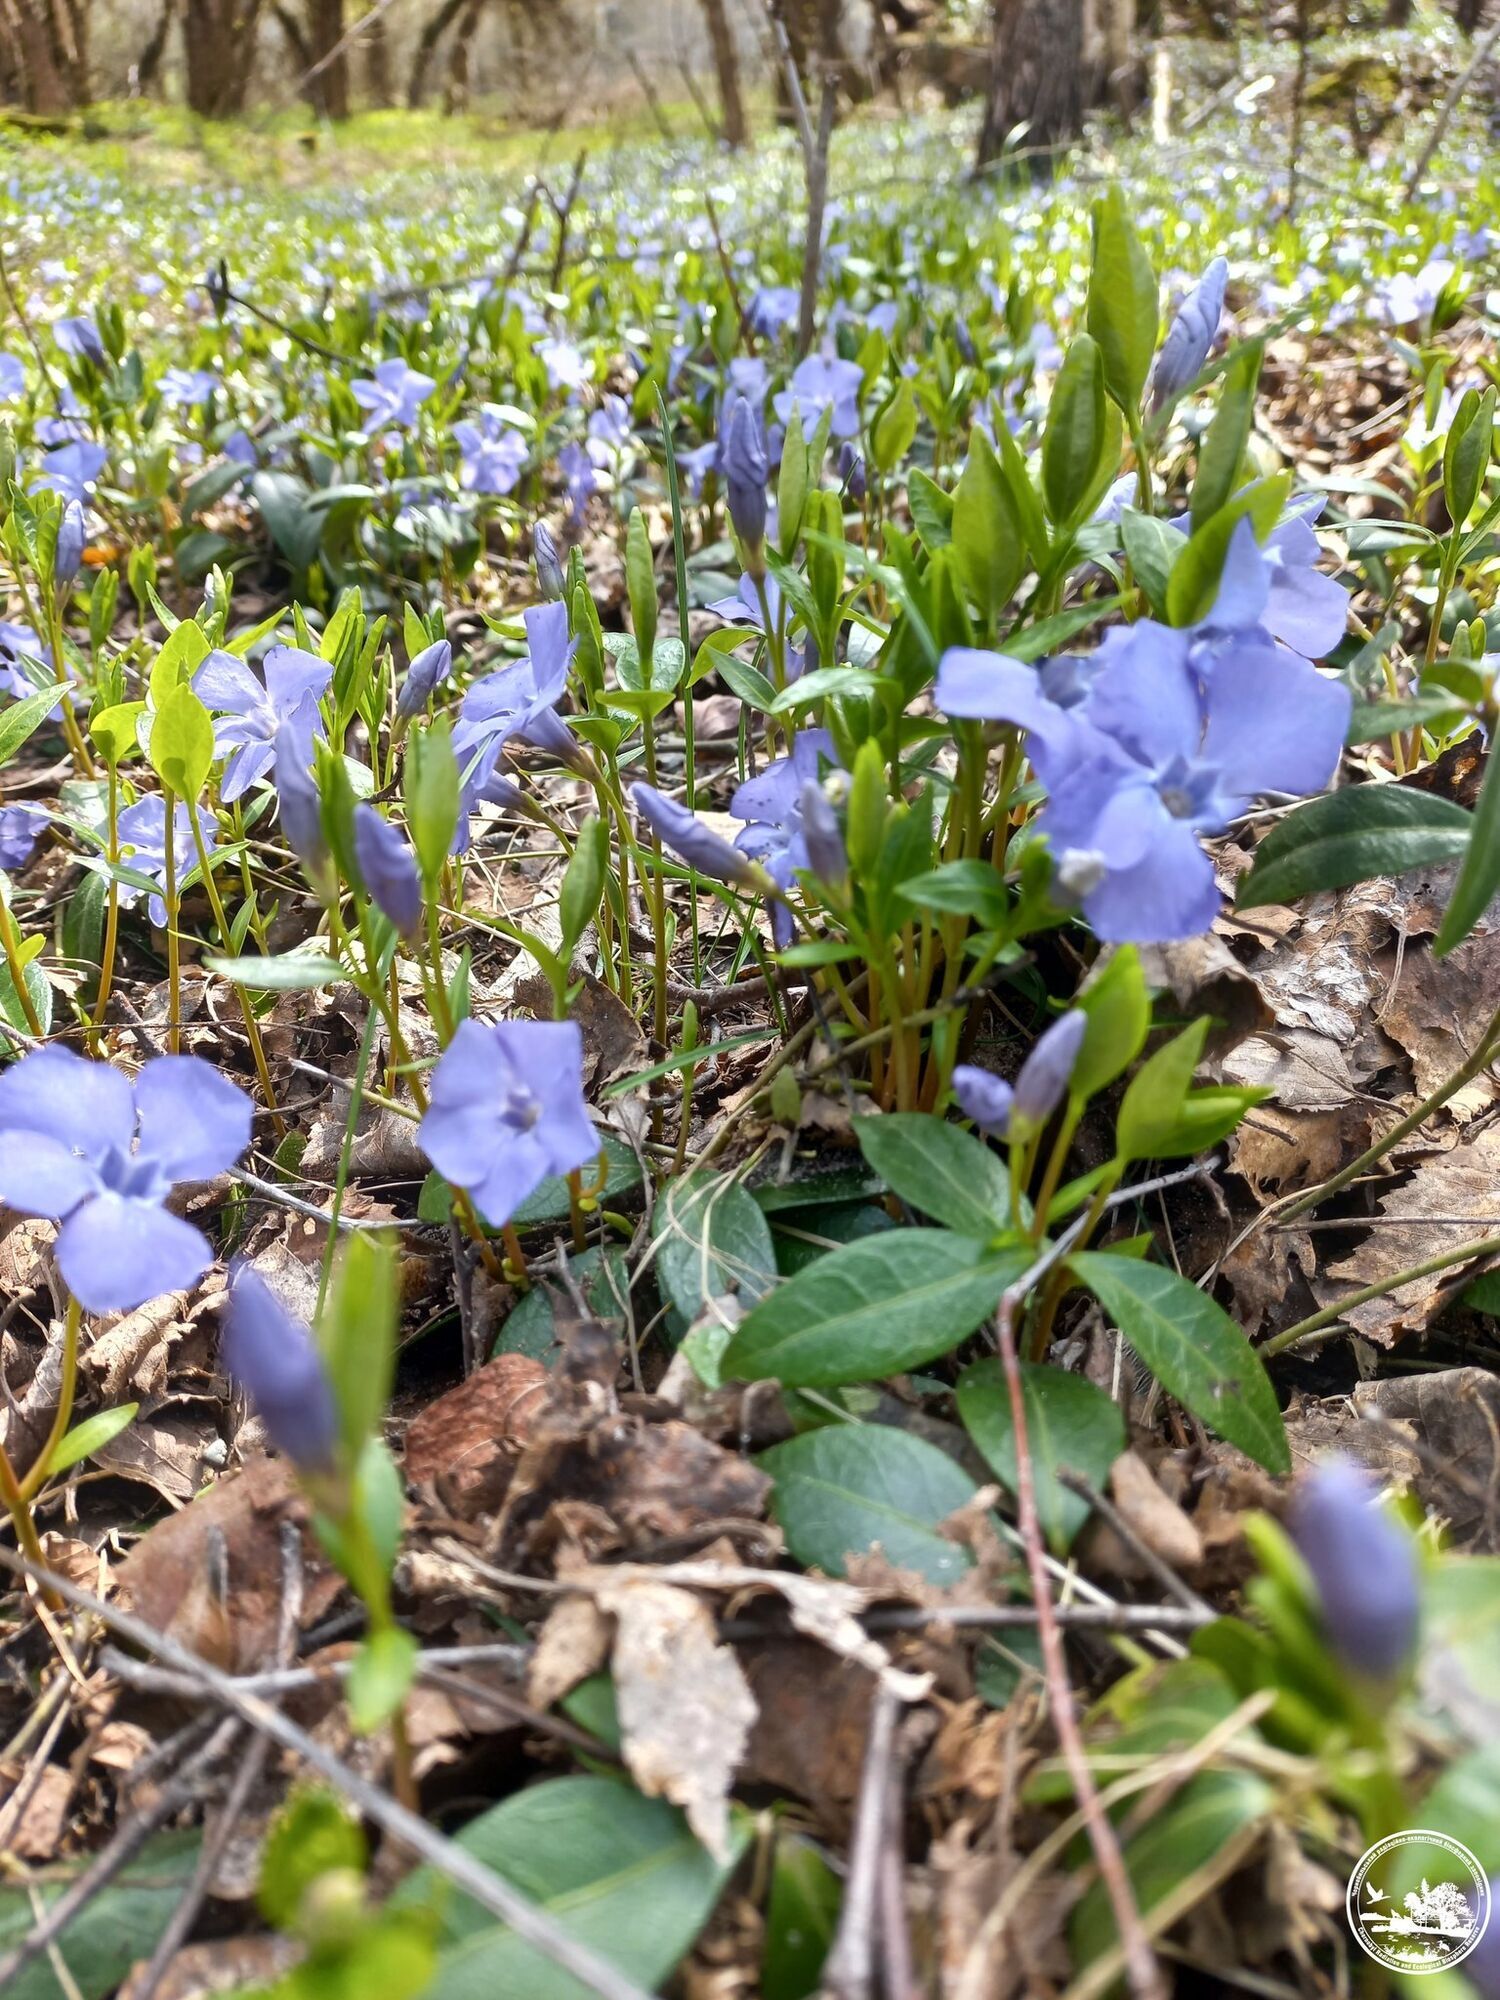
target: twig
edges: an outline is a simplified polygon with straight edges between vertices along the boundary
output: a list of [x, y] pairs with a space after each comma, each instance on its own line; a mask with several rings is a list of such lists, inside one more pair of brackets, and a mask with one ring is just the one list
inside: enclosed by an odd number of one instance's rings
[[551, 269], [548, 290], [558, 292], [565, 267], [568, 237], [571, 214], [579, 192], [588, 154], [586, 149], [582, 149], [576, 158], [567, 190], [560, 205], [548, 192], [548, 198], [557, 220], [558, 230], [557, 244]]
[[[275, 1696], [329, 1685], [353, 1672], [354, 1659], [343, 1659], [314, 1666], [290, 1666], [232, 1678], [230, 1683], [240, 1694], [259, 1696]], [[181, 1698], [202, 1698], [202, 1682], [195, 1676], [144, 1663], [107, 1645], [100, 1650], [100, 1664], [115, 1677], [143, 1691]], [[514, 1668], [525, 1664], [530, 1649], [517, 1643], [501, 1642], [465, 1647], [432, 1648], [421, 1654], [418, 1669], [499, 1665]]]
[[233, 1679], [172, 1638], [50, 1570], [0, 1546], [0, 1568], [49, 1586], [65, 1602], [94, 1614], [109, 1630], [194, 1679], [199, 1687], [235, 1715], [303, 1760], [397, 1842], [436, 1870], [518, 1936], [604, 2000], [650, 2000], [642, 1989], [565, 1931], [532, 1900], [344, 1762], [270, 1704], [238, 1690]]
[[[210, 1891], [223, 1854], [239, 1828], [241, 1817], [265, 1766], [270, 1738], [257, 1733], [236, 1768], [216, 1821], [204, 1838], [192, 1877], [166, 1925], [143, 1972], [132, 1984], [132, 2000], [152, 2000], [174, 1957], [187, 1940]], [[284, 1667], [293, 1655], [304, 1602], [304, 1579], [299, 1528], [292, 1522], [280, 1524], [281, 1596], [273, 1656], [277, 1667]]]
[[1476, 43], [1469, 64], [1453, 81], [1438, 108], [1432, 128], [1406, 183], [1403, 194], [1404, 201], [1411, 204], [1423, 176], [1444, 136], [1461, 100], [1473, 77], [1500, 39], [1500, 16]]
[[1262, 1343], [1258, 1351], [1263, 1357], [1277, 1354], [1322, 1333], [1336, 1331], [1335, 1323], [1350, 1309], [1372, 1301], [1415, 1281], [1432, 1276], [1459, 1265], [1500, 1256], [1500, 1235], [1473, 1240], [1409, 1268], [1402, 1270], [1350, 1294]]
[[1110, 1901], [1123, 1951], [1128, 1984], [1136, 2000], [1166, 2000], [1166, 1986], [1142, 1922], [1115, 1830], [1102, 1807], [1079, 1730], [1060, 1631], [1052, 1601], [1037, 1510], [1024, 1395], [1015, 1338], [1015, 1319], [1031, 1289], [1062, 1253], [1057, 1243], [1001, 1297], [996, 1324], [1013, 1425], [1019, 1524], [1038, 1614], [1038, 1632], [1052, 1717], [1091, 1846]]
[[722, 275], [738, 320], [741, 339], [749, 355], [756, 353], [756, 333], [739, 289], [736, 277], [724, 243], [711, 190], [705, 186], [703, 192], [705, 207]]
[[846, 1879], [837, 1929], [822, 1970], [822, 1993], [826, 2000], [873, 2000], [881, 1863], [884, 1847], [884, 1828], [891, 1795], [890, 1776], [899, 1704], [896, 1694], [881, 1680], [874, 1691]]
[[815, 149], [809, 161], [807, 179], [808, 209], [800, 294], [797, 354], [799, 360], [809, 352], [813, 342], [817, 297], [820, 280], [828, 180], [829, 153], [837, 98], [837, 83], [830, 69], [823, 78]]
[[[1101, 1603], [1051, 1604], [1051, 1617], [1061, 1626], [1076, 1629], [1108, 1631], [1152, 1631], [1163, 1628], [1192, 1630], [1212, 1621], [1219, 1615], [1206, 1605], [1192, 1609], [1182, 1605], [1158, 1606], [1116, 1603], [1112, 1600]], [[966, 1605], [878, 1609], [863, 1615], [861, 1621], [867, 1631], [920, 1630], [933, 1623], [980, 1629], [1023, 1629], [1037, 1626], [1042, 1616], [1036, 1604], [1018, 1603], [999, 1606]]]
[[[133, 1812], [119, 1826], [107, 1845], [46, 1911], [31, 1931], [0, 1960], [0, 1991], [8, 1991], [26, 1965], [53, 1945], [75, 1918], [126, 1867], [161, 1823], [195, 1799], [203, 1771], [228, 1748], [239, 1731], [238, 1723], [226, 1718], [149, 1803]], [[39, 1581], [58, 1582], [51, 1575], [0, 1549], [0, 1560]]]
[[1060, 1483], [1083, 1499], [1130, 1549], [1179, 1606], [1196, 1614], [1206, 1623], [1216, 1616], [1212, 1608], [1180, 1578], [1167, 1562], [1143, 1538], [1108, 1497], [1101, 1492], [1083, 1475], [1068, 1467], [1059, 1467], [1055, 1475]]

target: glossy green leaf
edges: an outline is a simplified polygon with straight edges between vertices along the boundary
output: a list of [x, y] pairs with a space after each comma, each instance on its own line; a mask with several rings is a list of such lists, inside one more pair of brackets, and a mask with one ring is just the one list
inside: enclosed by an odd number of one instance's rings
[[954, 1582], [972, 1563], [966, 1547], [938, 1533], [939, 1524], [972, 1500], [977, 1489], [967, 1474], [946, 1454], [907, 1432], [881, 1425], [833, 1424], [797, 1436], [762, 1453], [757, 1463], [775, 1479], [772, 1509], [796, 1561], [834, 1576], [844, 1575], [847, 1558], [879, 1549], [896, 1568], [911, 1568], [936, 1583]]
[[1070, 1267], [1080, 1282], [1093, 1292], [1117, 1328], [1164, 1387], [1206, 1425], [1274, 1474], [1290, 1472], [1289, 1450], [1275, 1394], [1263, 1364], [1239, 1328], [1207, 1293], [1163, 1266], [1104, 1252], [1085, 1252], [1071, 1257]]
[[774, 1247], [764, 1212], [745, 1189], [731, 1178], [699, 1174], [682, 1176], [669, 1183], [653, 1214], [653, 1236], [657, 1244], [655, 1267], [661, 1289], [685, 1330], [713, 1299], [732, 1293], [746, 1311], [767, 1296], [777, 1280]]
[[775, 1379], [792, 1388], [830, 1387], [900, 1373], [955, 1347], [995, 1309], [1004, 1290], [1028, 1262], [1026, 1251], [990, 1252], [980, 1241], [939, 1230], [897, 1229], [841, 1247], [781, 1285], [742, 1322], [722, 1361], [725, 1379]]
[[[1089, 1503], [1058, 1480], [1060, 1469], [1081, 1473], [1097, 1491], [1106, 1491], [1109, 1468], [1127, 1445], [1123, 1411], [1086, 1377], [1047, 1365], [1021, 1363], [1022, 1392], [1038, 1519], [1054, 1553], [1064, 1554], [1090, 1515]], [[1016, 1493], [1017, 1459], [1011, 1404], [1000, 1360], [987, 1356], [964, 1370], [955, 1389], [959, 1415], [976, 1446], [1009, 1492]]]
[[[1434, 794], [1397, 784], [1366, 784], [1347, 787], [1302, 806], [1277, 823], [1259, 845], [1254, 865], [1241, 884], [1235, 907], [1246, 909], [1291, 902], [1310, 894], [1450, 860], [1466, 852], [1474, 821], [1462, 807]], [[1476, 872], [1496, 862], [1493, 848], [1490, 856], [1475, 862]]]
[[1095, 206], [1093, 220], [1093, 255], [1086, 309], [1087, 330], [1099, 347], [1106, 390], [1128, 419], [1137, 415], [1155, 352], [1160, 316], [1157, 282], [1150, 260], [1129, 218], [1123, 191], [1117, 182]]
[[48, 1476], [53, 1477], [86, 1459], [129, 1427], [138, 1413], [139, 1403], [131, 1402], [97, 1412], [69, 1430], [59, 1441], [48, 1461]]
[[987, 1242], [1008, 1224], [1009, 1174], [999, 1155], [972, 1135], [927, 1113], [893, 1113], [856, 1120], [855, 1132], [865, 1159], [895, 1193], [920, 1213], [963, 1235]]
[[[186, 1892], [198, 1859], [202, 1833], [180, 1829], [152, 1838], [111, 1883], [90, 1899], [61, 1933], [57, 1946], [70, 1983], [64, 1987], [46, 1953], [34, 1959], [6, 1984], [4, 2000], [102, 2000], [115, 1991], [133, 1964], [149, 1956]], [[19, 1880], [0, 1883], [0, 1956], [7, 1954], [36, 1926], [38, 1901], [45, 1910], [65, 1893], [82, 1864], [62, 1863], [49, 1878], [31, 1885]]]

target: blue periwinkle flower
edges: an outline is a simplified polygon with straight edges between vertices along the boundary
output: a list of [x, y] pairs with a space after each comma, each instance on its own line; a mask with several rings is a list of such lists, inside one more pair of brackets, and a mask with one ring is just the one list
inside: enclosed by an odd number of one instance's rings
[[402, 936], [412, 938], [420, 927], [424, 911], [424, 898], [419, 870], [411, 847], [397, 829], [368, 804], [361, 802], [354, 809], [354, 846], [356, 862], [372, 900]]
[[543, 1180], [581, 1167], [598, 1156], [599, 1138], [588, 1116], [582, 1088], [583, 1037], [576, 1023], [512, 1021], [484, 1024], [471, 1019], [462, 1021], [429, 1078], [429, 1108], [419, 1127], [419, 1141], [432, 1163], [450, 1183], [469, 1192], [482, 1218], [494, 1228], [505, 1225]]
[[66, 500], [86, 502], [107, 458], [105, 448], [86, 439], [79, 439], [61, 445], [45, 454], [41, 470], [31, 482], [33, 489], [55, 491]]
[[84, 358], [101, 368], [105, 365], [107, 357], [101, 336], [93, 320], [83, 314], [61, 318], [54, 324], [53, 335], [59, 348], [72, 359]]
[[800, 410], [803, 427], [810, 432], [826, 408], [831, 411], [831, 435], [840, 438], [856, 436], [860, 427], [857, 399], [864, 375], [858, 364], [831, 356], [810, 355], [794, 370], [789, 389], [773, 398], [776, 414], [783, 423], [789, 422], [794, 408]]
[[846, 439], [840, 447], [838, 462], [838, 475], [843, 489], [849, 499], [857, 506], [863, 505], [867, 491], [867, 472], [865, 458], [851, 439]]
[[213, 1261], [213, 1252], [202, 1232], [163, 1206], [175, 1183], [207, 1181], [233, 1165], [250, 1141], [252, 1105], [246, 1094], [200, 1057], [168, 1055], [147, 1061], [132, 1084], [120, 1071], [55, 1045], [33, 1051], [0, 1075], [0, 1200], [26, 1214], [54, 1218], [61, 1224], [54, 1255], [67, 1286], [88, 1312], [130, 1310], [166, 1292], [190, 1288]]
[[848, 855], [837, 813], [823, 786], [815, 778], [804, 781], [800, 797], [800, 812], [802, 836], [810, 872], [822, 882], [836, 888], [846, 884], [848, 877]]
[[564, 479], [572, 517], [575, 523], [581, 521], [588, 502], [596, 490], [597, 482], [595, 467], [585, 448], [575, 440], [568, 443], [559, 451], [557, 461], [558, 468]]
[[367, 416], [367, 428], [409, 428], [417, 422], [421, 406], [432, 394], [436, 387], [435, 379], [411, 368], [403, 359], [397, 358], [381, 362], [375, 368], [373, 378], [355, 379], [350, 385], [351, 394]]
[[190, 370], [178, 367], [170, 367], [164, 371], [159, 384], [160, 391], [164, 401], [175, 408], [201, 408], [208, 402], [217, 386], [217, 379], [211, 371], [203, 369]]
[[35, 661], [46, 667], [52, 667], [52, 653], [32, 628], [18, 622], [0, 621], [0, 685], [18, 699], [37, 692], [39, 683], [28, 674], [21, 663], [23, 659]]
[[247, 1264], [234, 1273], [229, 1287], [221, 1357], [228, 1373], [245, 1392], [274, 1445], [305, 1471], [330, 1470], [337, 1454], [338, 1424], [335, 1400], [323, 1361], [308, 1327], [288, 1310], [269, 1283]]
[[298, 736], [306, 740], [310, 759], [312, 738], [324, 734], [316, 705], [332, 684], [333, 666], [316, 655], [292, 646], [279, 645], [269, 648], [264, 661], [264, 685], [245, 661], [223, 650], [211, 652], [193, 676], [193, 689], [205, 706], [220, 713], [215, 725], [215, 751], [227, 759], [219, 796], [230, 804], [275, 768], [277, 736], [284, 724], [295, 724]]
[[957, 1065], [953, 1071], [951, 1088], [962, 1112], [984, 1131], [1002, 1138], [1008, 1136], [1014, 1105], [1014, 1092], [1010, 1083], [975, 1065]]
[[709, 827], [689, 807], [667, 797], [646, 782], [631, 785], [631, 798], [642, 819], [662, 843], [698, 873], [708, 878], [742, 886], [754, 886], [758, 880], [752, 861], [736, 846]]
[[534, 524], [532, 532], [532, 555], [538, 583], [546, 601], [559, 601], [563, 598], [565, 582], [563, 565], [556, 541], [545, 522], [539, 520]]
[[8, 351], [0, 351], [0, 401], [12, 401], [24, 394], [26, 385], [25, 366], [18, 356]]
[[54, 561], [54, 585], [59, 592], [65, 592], [76, 577], [81, 566], [87, 539], [87, 527], [84, 507], [77, 500], [67, 500], [58, 527]]
[[25, 866], [30, 859], [48, 823], [49, 815], [40, 808], [22, 803], [0, 807], [0, 869], [13, 872]]
[[1378, 1506], [1375, 1485], [1363, 1469], [1348, 1460], [1332, 1459], [1317, 1466], [1296, 1488], [1288, 1515], [1290, 1533], [1314, 1580], [1328, 1647], [1345, 1666], [1372, 1677], [1392, 1676], [1406, 1664], [1415, 1648], [1419, 1621], [1418, 1565], [1411, 1537]]
[[[734, 842], [741, 853], [761, 865], [778, 890], [788, 891], [797, 870], [813, 868], [804, 818], [804, 801], [808, 786], [818, 789], [824, 764], [842, 769], [830, 732], [818, 728], [799, 732], [791, 752], [769, 764], [765, 770], [738, 786], [730, 801], [730, 812], [747, 823]], [[790, 944], [794, 929], [791, 911], [784, 903], [773, 901], [771, 911], [773, 938], [780, 948]]]
[[559, 601], [527, 609], [522, 615], [529, 647], [526, 655], [471, 685], [462, 703], [453, 745], [462, 770], [480, 749], [499, 749], [514, 736], [577, 768], [584, 753], [555, 708], [565, 691], [576, 642], [569, 639], [567, 607]]
[[1221, 255], [1214, 258], [1174, 319], [1158, 355], [1152, 377], [1151, 404], [1157, 410], [1178, 396], [1196, 377], [1206, 363], [1222, 317], [1228, 273], [1227, 261]]
[[[120, 813], [118, 820], [119, 839], [131, 872], [152, 878], [166, 888], [166, 808], [162, 796], [153, 792]], [[177, 800], [173, 812], [173, 858], [175, 878], [179, 893], [186, 874], [198, 864], [193, 829], [195, 817], [209, 855], [215, 851], [216, 839], [213, 821], [183, 800]], [[166, 924], [168, 914], [162, 894], [149, 896], [148, 913], [151, 923], [159, 928]], [[117, 893], [121, 907], [133, 907], [144, 892], [133, 884], [121, 883]]]
[[452, 667], [452, 646], [448, 640], [443, 639], [430, 644], [411, 660], [397, 703], [396, 713], [398, 721], [407, 721], [424, 710], [438, 687], [448, 678]]
[[329, 877], [331, 857], [323, 824], [319, 791], [311, 770], [313, 751], [308, 735], [298, 722], [290, 719], [279, 726], [274, 741], [277, 798], [282, 831], [312, 883], [323, 887]]
[[748, 562], [753, 565], [760, 560], [766, 531], [768, 462], [758, 420], [749, 402], [740, 396], [730, 403], [722, 444], [722, 465], [728, 510]]
[[505, 495], [513, 490], [525, 466], [528, 450], [525, 438], [493, 409], [484, 408], [476, 421], [454, 423], [452, 434], [461, 454], [460, 483], [464, 489], [483, 495]]

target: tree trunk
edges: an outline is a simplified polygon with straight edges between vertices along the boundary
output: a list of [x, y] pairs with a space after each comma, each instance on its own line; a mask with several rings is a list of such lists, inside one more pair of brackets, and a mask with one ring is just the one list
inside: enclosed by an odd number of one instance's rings
[[194, 114], [215, 119], [233, 117], [244, 109], [253, 70], [262, 0], [185, 0], [183, 27], [187, 102]]
[[385, 15], [379, 15], [364, 32], [364, 86], [366, 98], [371, 105], [380, 108], [388, 108], [395, 103], [392, 72], [391, 44]]
[[152, 89], [158, 78], [167, 43], [176, 17], [176, 0], [163, 0], [155, 28], [133, 67], [133, 89], [143, 96]]
[[424, 98], [428, 74], [438, 46], [449, 27], [464, 9], [468, 0], [441, 0], [441, 4], [423, 27], [414, 53], [407, 95], [408, 109], [418, 109]]
[[1472, 35], [1478, 27], [1485, 10], [1486, 0], [1456, 0], [1454, 11], [1455, 19], [1462, 30], [1466, 33]]
[[740, 82], [738, 56], [725, 8], [725, 0], [702, 0], [718, 86], [721, 110], [722, 136], [729, 147], [738, 150], [748, 142], [748, 128]]
[[321, 114], [334, 121], [342, 121], [350, 115], [348, 50], [339, 47], [345, 28], [343, 0], [307, 0], [307, 41], [311, 56], [310, 69], [317, 71], [308, 79], [309, 100]]
[[471, 86], [471, 52], [485, 0], [468, 0], [468, 4], [455, 29], [448, 53], [447, 78], [444, 93], [444, 110], [446, 115], [455, 115], [467, 109]]
[[[1059, 148], [1078, 135], [1086, 93], [1083, 57], [1083, 0], [994, 0], [990, 82], [978, 150], [978, 166], [985, 167], [1003, 152], [1008, 136], [1022, 123], [1028, 127], [1021, 142], [1026, 148]], [[1033, 159], [1033, 169], [1045, 171], [1045, 160]]]
[[89, 97], [87, 34], [89, 0], [0, 0], [0, 58], [17, 94], [27, 110], [41, 116], [61, 116], [87, 102]]

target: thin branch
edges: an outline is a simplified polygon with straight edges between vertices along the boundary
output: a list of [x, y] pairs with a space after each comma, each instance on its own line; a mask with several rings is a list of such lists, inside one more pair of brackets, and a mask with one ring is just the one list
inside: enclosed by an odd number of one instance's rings
[[1036, 1502], [1024, 1396], [1015, 1338], [1015, 1320], [1030, 1291], [1061, 1254], [1062, 1238], [1002, 1296], [997, 1316], [998, 1340], [1010, 1403], [1017, 1473], [1016, 1488], [1020, 1529], [1038, 1614], [1038, 1631], [1052, 1717], [1091, 1846], [1110, 1901], [1123, 1951], [1128, 1984], [1136, 2000], [1166, 2000], [1167, 1989], [1139, 1913], [1114, 1827], [1102, 1808], [1078, 1725], [1061, 1635], [1052, 1602]]
[[1432, 128], [1406, 183], [1403, 198], [1409, 205], [1413, 200], [1422, 178], [1439, 146], [1472, 79], [1500, 39], [1500, 15], [1476, 43], [1469, 64], [1454, 80], [1441, 103], [1435, 116]]
[[332, 1753], [273, 1706], [238, 1689], [233, 1679], [172, 1638], [61, 1576], [1, 1547], [0, 1568], [48, 1586], [69, 1605], [93, 1613], [108, 1629], [195, 1680], [201, 1689], [233, 1714], [303, 1760], [400, 1845], [424, 1861], [520, 1937], [603, 2000], [650, 2000], [641, 1988], [571, 1936], [529, 1898]]
[[821, 1985], [825, 2000], [872, 2000], [875, 1988], [875, 1947], [879, 1910], [880, 1866], [885, 1847], [884, 1831], [891, 1798], [890, 1778], [899, 1706], [898, 1698], [883, 1680], [876, 1685], [872, 1703], [854, 1827], [837, 1930], [823, 1968]]

